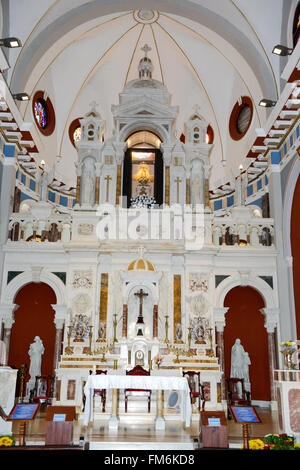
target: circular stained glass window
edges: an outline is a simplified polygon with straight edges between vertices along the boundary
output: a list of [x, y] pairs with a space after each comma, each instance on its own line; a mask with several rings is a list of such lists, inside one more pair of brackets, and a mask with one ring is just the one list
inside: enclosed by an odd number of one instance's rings
[[74, 132], [73, 135], [73, 141], [75, 142], [79, 142], [81, 139], [81, 127], [77, 127]]
[[39, 99], [34, 102], [34, 113], [35, 119], [40, 128], [45, 129], [48, 123], [47, 108], [46, 104], [43, 99]]

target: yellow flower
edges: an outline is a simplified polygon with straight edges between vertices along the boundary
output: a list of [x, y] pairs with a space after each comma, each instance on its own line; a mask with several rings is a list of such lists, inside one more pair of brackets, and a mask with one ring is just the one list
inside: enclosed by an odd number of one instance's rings
[[12, 445], [13, 443], [13, 439], [11, 437], [7, 436], [2, 436], [0, 439], [0, 446], [6, 446], [8, 447]]
[[249, 440], [249, 449], [252, 450], [259, 450], [264, 449], [264, 442], [260, 439], [256, 439], [252, 440]]

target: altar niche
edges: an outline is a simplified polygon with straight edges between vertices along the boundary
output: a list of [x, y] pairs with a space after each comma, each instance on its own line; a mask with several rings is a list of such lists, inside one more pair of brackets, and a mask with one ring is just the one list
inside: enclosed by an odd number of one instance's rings
[[159, 206], [163, 204], [164, 183], [163, 168], [163, 161], [161, 149], [151, 148], [128, 148], [125, 154], [123, 169], [123, 187], [122, 194], [126, 199], [124, 200], [123, 207], [131, 208], [131, 198], [134, 198], [139, 195], [145, 195], [152, 196], [155, 200], [157, 205]]
[[137, 286], [133, 288], [129, 295], [128, 302], [128, 336], [130, 340], [136, 337], [143, 338], [148, 340], [152, 340], [153, 326], [153, 300], [151, 294], [148, 289], [143, 286]]

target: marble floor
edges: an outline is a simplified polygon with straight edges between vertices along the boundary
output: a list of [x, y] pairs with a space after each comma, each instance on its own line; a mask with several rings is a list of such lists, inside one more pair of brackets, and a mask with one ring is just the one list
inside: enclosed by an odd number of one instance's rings
[[[117, 431], [108, 430], [108, 419], [97, 419], [86, 428], [83, 424], [82, 419], [75, 421], [73, 427], [73, 443], [78, 444], [81, 436], [84, 436], [85, 442], [89, 442], [89, 447], [92, 451], [96, 449], [103, 450], [120, 450], [124, 449], [129, 450], [153, 450], [157, 449], [164, 450], [193, 450], [202, 443], [199, 440], [199, 416], [194, 413], [190, 428], [185, 428], [181, 421], [175, 419], [171, 420], [166, 420], [166, 429], [163, 431], [155, 431], [154, 420], [155, 416], [137, 416], [133, 413], [129, 413], [125, 416], [120, 415], [119, 427]], [[258, 424], [249, 425], [249, 438], [261, 438], [269, 433], [274, 433], [278, 432], [277, 413], [265, 408], [256, 408], [261, 419], [262, 423]], [[26, 445], [44, 445], [46, 431], [45, 408], [42, 406], [33, 421], [28, 423], [26, 433]], [[242, 445], [242, 426], [236, 423], [232, 420], [228, 420], [228, 427], [229, 447], [239, 449]], [[18, 444], [19, 425], [15, 422], [13, 425], [13, 434]]]

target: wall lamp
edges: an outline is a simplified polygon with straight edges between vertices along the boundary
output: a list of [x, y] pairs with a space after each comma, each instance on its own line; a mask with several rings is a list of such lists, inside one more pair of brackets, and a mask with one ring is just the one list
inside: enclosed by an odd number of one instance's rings
[[259, 106], [266, 107], [272, 107], [276, 105], [276, 101], [268, 100], [270, 99], [263, 99], [259, 102]]
[[28, 101], [29, 99], [29, 95], [26, 93], [18, 93], [16, 94], [12, 94], [12, 96], [14, 100], [23, 101]]
[[293, 50], [292, 48], [289, 48], [285, 46], [281, 45], [276, 45], [273, 49], [272, 53], [273, 53], [280, 56], [286, 56], [292, 54]]
[[21, 41], [17, 38], [13, 37], [8, 37], [10, 38], [6, 38], [0, 39], [0, 46], [5, 46], [3, 47], [11, 48], [22, 47], [22, 45]]

